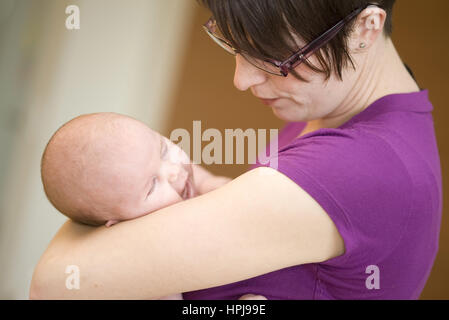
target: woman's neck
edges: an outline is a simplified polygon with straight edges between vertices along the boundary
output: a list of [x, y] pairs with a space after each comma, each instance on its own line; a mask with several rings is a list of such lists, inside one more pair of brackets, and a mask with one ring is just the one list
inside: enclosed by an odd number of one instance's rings
[[404, 65], [391, 39], [382, 39], [383, 43], [378, 43], [376, 48], [367, 53], [359, 67], [360, 69], [353, 86], [339, 108], [347, 111], [341, 114], [337, 117], [332, 117], [309, 121], [306, 126], [301, 135], [323, 128], [337, 128], [339, 127], [367, 108], [378, 99], [391, 94], [419, 92], [419, 87]]
[[375, 101], [387, 95], [394, 94], [415, 92], [420, 91], [419, 86], [408, 71], [398, 53], [391, 39], [387, 39], [385, 42], [384, 53], [381, 60], [380, 58], [376, 63], [379, 71], [374, 80], [375, 85], [365, 107], [365, 108], [372, 104]]

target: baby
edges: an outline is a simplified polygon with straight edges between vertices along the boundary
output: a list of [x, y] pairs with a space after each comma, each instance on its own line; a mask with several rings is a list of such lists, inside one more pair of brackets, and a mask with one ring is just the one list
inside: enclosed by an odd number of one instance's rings
[[[135, 119], [114, 113], [97, 113], [78, 117], [63, 125], [52, 137], [46, 147], [42, 158], [41, 172], [44, 189], [49, 200], [56, 209], [74, 221], [94, 226], [104, 225], [108, 227], [120, 222], [137, 218], [162, 208], [201, 194], [198, 190], [206, 192], [226, 183], [229, 179], [213, 179], [215, 185], [211, 184], [205, 187], [201, 184], [195, 183], [193, 174], [194, 168], [185, 152], [169, 140]], [[161, 298], [165, 300], [182, 300], [181, 293]], [[205, 181], [206, 171], [198, 166], [195, 172], [201, 175], [201, 181]], [[243, 299], [254, 299], [249, 295]]]
[[44, 189], [49, 201], [63, 214], [75, 221], [94, 226], [105, 225], [109, 227], [121, 221], [134, 219], [175, 203], [193, 197], [195, 193], [192, 166], [188, 157], [181, 148], [135, 119], [112, 113], [100, 113], [81, 116], [70, 121], [60, 128], [49, 141], [42, 158], [41, 170]]

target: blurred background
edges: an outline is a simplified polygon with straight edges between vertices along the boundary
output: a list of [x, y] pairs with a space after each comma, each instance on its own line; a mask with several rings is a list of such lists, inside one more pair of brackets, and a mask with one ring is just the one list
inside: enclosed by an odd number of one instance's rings
[[[168, 137], [175, 128], [184, 128], [191, 132], [193, 120], [201, 120], [202, 129], [217, 128], [224, 134], [224, 128], [259, 129], [281, 128], [284, 123], [273, 116], [270, 109], [264, 106], [248, 92], [239, 92], [233, 86], [233, 58], [212, 42], [202, 30], [201, 26], [210, 15], [193, 0], [0, 0], [0, 299], [27, 299], [29, 285], [34, 267], [53, 236], [65, 220], [46, 200], [40, 181], [40, 157], [49, 138], [65, 122], [81, 114], [111, 111], [129, 115], [142, 121]], [[428, 89], [435, 108], [434, 117], [443, 173], [443, 187], [448, 185], [447, 165], [449, 158], [449, 111], [446, 107], [449, 67], [449, 45], [446, 24], [449, 0], [398, 0], [394, 15], [394, 41], [403, 59], [414, 72], [420, 87]], [[443, 217], [439, 253], [430, 278], [421, 299], [449, 299], [449, 221], [445, 211]], [[237, 177], [248, 169], [248, 165], [209, 165], [208, 169], [217, 174]], [[78, 5], [80, 14], [80, 30], [67, 30], [65, 8], [70, 5]], [[444, 203], [448, 202], [448, 190], [444, 189]]]

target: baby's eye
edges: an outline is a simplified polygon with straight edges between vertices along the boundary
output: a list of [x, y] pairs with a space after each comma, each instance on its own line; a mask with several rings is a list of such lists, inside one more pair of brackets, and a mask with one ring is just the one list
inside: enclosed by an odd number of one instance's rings
[[158, 178], [154, 177], [152, 183], [151, 189], [149, 191], [147, 195], [147, 197], [151, 195], [151, 194], [154, 190], [156, 186], [157, 182], [157, 179]]

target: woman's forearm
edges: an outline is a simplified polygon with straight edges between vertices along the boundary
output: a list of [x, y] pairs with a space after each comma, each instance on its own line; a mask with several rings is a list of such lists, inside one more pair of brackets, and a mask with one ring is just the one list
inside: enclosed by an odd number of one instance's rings
[[[151, 281], [146, 284], [140, 281], [147, 275], [149, 279], [157, 279], [159, 273], [164, 272], [165, 267], [160, 265], [155, 270], [151, 263], [142, 263], [143, 259], [153, 255], [155, 260], [164, 255], [165, 245], [158, 241], [158, 231], [151, 228], [151, 223], [146, 225], [147, 230], [135, 229], [131, 232], [126, 228], [122, 228], [128, 221], [116, 225], [112, 228], [98, 227], [97, 228], [79, 224], [69, 220], [61, 228], [52, 241], [36, 267], [33, 277], [30, 290], [30, 298], [35, 299], [155, 299], [175, 293], [166, 291], [166, 288], [158, 287], [157, 281]], [[74, 276], [78, 277], [79, 289], [70, 284]], [[77, 273], [65, 273], [69, 266], [73, 271], [76, 267]], [[153, 236], [143, 239], [141, 235], [147, 233]], [[124, 242], [136, 244], [133, 246], [122, 246]]]
[[[93, 233], [95, 229], [88, 226], [78, 224], [71, 221], [67, 221], [52, 241], [51, 246], [51, 250], [47, 250], [42, 257], [36, 270], [47, 270], [45, 277], [47, 280], [43, 285], [36, 281], [34, 276], [30, 290], [30, 298], [37, 298], [49, 294], [53, 291], [51, 286], [46, 284], [57, 282], [61, 283], [61, 279], [53, 279], [53, 281], [49, 281], [49, 276], [53, 276], [57, 277], [62, 269], [65, 260], [65, 266], [74, 266], [79, 268], [79, 266], [73, 264], [76, 259], [81, 266], [86, 263], [79, 258], [75, 258], [76, 252], [83, 253], [75, 248], [68, 252], [66, 247], [61, 246], [62, 243], [81, 244], [83, 240], [88, 241], [89, 234]], [[233, 180], [227, 177], [214, 175], [199, 165], [193, 165], [194, 175], [196, 177], [195, 186], [199, 195], [205, 194], [218, 188]], [[54, 292], [54, 296], [65, 296], [60, 292]], [[67, 280], [76, 274], [65, 274]], [[56, 259], [58, 267], [54, 270], [55, 266]], [[69, 290], [65, 285], [63, 291]], [[76, 293], [74, 290], [71, 294]], [[80, 269], [80, 277], [82, 276]]]
[[[110, 228], [85, 226], [69, 221], [62, 227], [50, 244], [40, 261], [33, 276], [30, 294], [31, 298], [44, 299], [156, 299], [176, 293], [198, 290], [228, 284], [296, 265], [323, 261], [341, 254], [341, 240], [331, 220], [316, 203], [287, 178], [271, 169], [264, 168], [251, 171], [235, 179], [218, 189], [201, 196], [178, 203], [140, 218], [119, 223]], [[67, 266], [75, 266], [79, 272], [79, 288], [67, 287], [67, 282], [73, 274], [66, 274]]]

